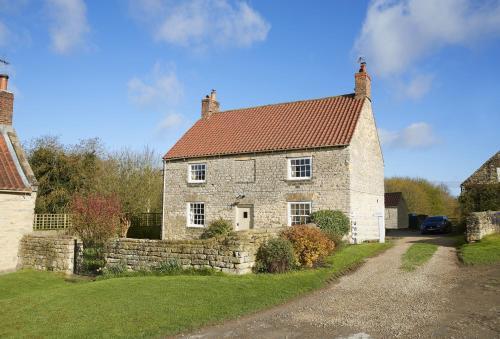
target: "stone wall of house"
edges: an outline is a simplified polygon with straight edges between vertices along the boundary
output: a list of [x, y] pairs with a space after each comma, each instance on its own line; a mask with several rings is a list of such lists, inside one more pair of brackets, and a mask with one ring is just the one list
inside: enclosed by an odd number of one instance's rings
[[408, 209], [406, 204], [402, 199], [396, 207], [385, 207], [385, 229], [397, 229], [408, 228], [409, 224]]
[[133, 239], [124, 238], [114, 240], [108, 245], [106, 257], [107, 265], [113, 265], [124, 264], [131, 270], [149, 269], [169, 260], [175, 260], [184, 268], [212, 268], [226, 273], [237, 274], [249, 273], [255, 264], [255, 257], [260, 244], [270, 238], [275, 237], [279, 229], [262, 229], [237, 232], [230, 236], [222, 238], [215, 238], [203, 240], [179, 240], [175, 241], [161, 240]]
[[[253, 206], [253, 224], [255, 228], [268, 228], [281, 227], [288, 224], [288, 202], [300, 201], [312, 203], [312, 211], [323, 209], [338, 209], [349, 215], [350, 211], [349, 152], [346, 147], [312, 149], [311, 150], [265, 153], [245, 155], [214, 157], [186, 161], [180, 160], [165, 162], [165, 177], [163, 239], [197, 239], [204, 229], [187, 227], [187, 203], [192, 202], [205, 202], [206, 223], [221, 217], [232, 222], [237, 231], [236, 213], [238, 206]], [[288, 180], [287, 165], [288, 157], [312, 156], [312, 178], [308, 180]], [[207, 167], [206, 182], [201, 184], [188, 183], [187, 169], [189, 163], [205, 163]]]
[[61, 272], [72, 274], [74, 271], [75, 255], [75, 238], [70, 236], [53, 235], [55, 236], [34, 234], [27, 234], [22, 237], [19, 248], [19, 257], [18, 268], [22, 269], [25, 268]]
[[0, 272], [14, 271], [18, 264], [18, 253], [19, 243], [24, 234], [31, 233], [33, 226], [33, 222], [36, 193], [27, 194], [0, 192]]
[[353, 239], [357, 242], [379, 239], [381, 233], [384, 234], [384, 215], [385, 211], [384, 200], [384, 166], [382, 154], [370, 100], [365, 100], [363, 108], [350, 144], [348, 147], [349, 152], [350, 192], [350, 205], [349, 214], [351, 218], [351, 224], [356, 227], [357, 234], [352, 234]]
[[466, 238], [467, 242], [472, 242], [480, 240], [485, 236], [489, 234], [496, 233], [500, 233], [500, 212], [496, 211], [487, 211], [485, 212], [476, 212], [472, 213], [467, 219], [466, 224]]
[[398, 211], [397, 207], [389, 207], [385, 208], [385, 228], [388, 229], [397, 229], [398, 227]]

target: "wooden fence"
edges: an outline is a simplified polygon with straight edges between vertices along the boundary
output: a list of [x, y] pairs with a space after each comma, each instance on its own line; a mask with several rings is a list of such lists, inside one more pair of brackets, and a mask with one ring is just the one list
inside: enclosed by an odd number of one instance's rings
[[[35, 231], [50, 230], [63, 230], [71, 226], [71, 214], [35, 214], [34, 217], [33, 228]], [[131, 215], [129, 216], [131, 223], [131, 227], [161, 227], [162, 213], [138, 213], [140, 214]]]
[[36, 231], [51, 230], [63, 230], [67, 228], [71, 225], [71, 214], [35, 214], [34, 217], [33, 229]]

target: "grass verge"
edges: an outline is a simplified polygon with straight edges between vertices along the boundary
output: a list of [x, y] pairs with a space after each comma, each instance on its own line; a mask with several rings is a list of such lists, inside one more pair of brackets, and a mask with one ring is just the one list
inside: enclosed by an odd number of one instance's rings
[[235, 276], [224, 275], [206, 276], [145, 276], [87, 281], [68, 282], [62, 275], [46, 272], [24, 271], [0, 276], [0, 337], [148, 337], [173, 334], [192, 330], [199, 327], [260, 310], [286, 301], [299, 295], [325, 285], [330, 278], [338, 276], [359, 265], [367, 258], [383, 251], [392, 245], [376, 243], [342, 247], [327, 259], [328, 267], [312, 270], [306, 270], [274, 275], [266, 274]]
[[402, 264], [401, 268], [406, 271], [414, 271], [418, 267], [422, 265], [428, 261], [433, 255], [436, 251], [438, 247], [437, 245], [426, 243], [415, 243], [410, 246], [403, 256]]
[[500, 263], [500, 234], [493, 234], [485, 237], [479, 241], [474, 243], [465, 243], [458, 247], [458, 255], [460, 259], [463, 263], [472, 265], [483, 264], [496, 264]]

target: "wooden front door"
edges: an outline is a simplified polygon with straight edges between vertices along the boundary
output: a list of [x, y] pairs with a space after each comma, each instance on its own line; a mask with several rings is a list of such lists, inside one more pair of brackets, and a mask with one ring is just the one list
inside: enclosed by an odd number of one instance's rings
[[236, 221], [237, 225], [237, 230], [245, 230], [253, 228], [253, 206], [247, 206], [249, 205], [245, 206], [238, 206], [237, 209], [237, 219]]

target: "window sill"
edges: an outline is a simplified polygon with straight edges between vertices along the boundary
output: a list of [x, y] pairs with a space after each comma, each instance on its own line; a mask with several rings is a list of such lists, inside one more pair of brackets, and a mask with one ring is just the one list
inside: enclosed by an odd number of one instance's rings
[[186, 228], [200, 229], [205, 228], [205, 225], [186, 225]]
[[206, 182], [187, 182], [187, 186], [189, 187], [193, 187], [204, 186], [206, 185]]
[[312, 180], [312, 178], [287, 178], [286, 181], [292, 183], [309, 182], [313, 181]]

